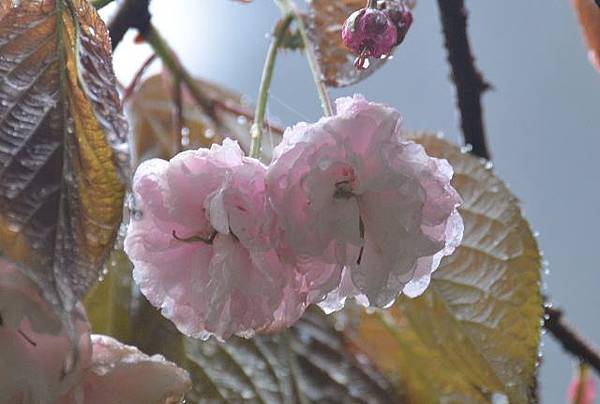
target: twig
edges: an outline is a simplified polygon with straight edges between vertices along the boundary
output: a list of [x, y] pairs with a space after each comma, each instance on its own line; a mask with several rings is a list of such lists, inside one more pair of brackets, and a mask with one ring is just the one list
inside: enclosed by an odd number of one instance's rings
[[183, 141], [184, 143], [183, 132], [183, 126], [184, 118], [183, 113], [182, 88], [180, 79], [177, 77], [173, 77], [172, 89], [173, 97], [171, 116], [172, 121], [173, 143], [172, 141], [173, 147], [172, 154], [175, 155], [182, 151]]
[[452, 72], [451, 76], [456, 86], [457, 96], [457, 101], [461, 116], [461, 125], [465, 143], [472, 145], [472, 153], [483, 158], [490, 159], [490, 155], [486, 141], [481, 100], [481, 96], [490, 86], [483, 78], [476, 66], [471, 50], [467, 33], [467, 13], [463, 0], [438, 0], [446, 48], [448, 52], [448, 60], [451, 66]]
[[149, 11], [149, 6], [150, 0], [124, 0], [124, 1], [113, 18], [109, 21], [108, 26], [113, 50], [116, 48], [123, 38], [126, 32], [131, 28], [136, 28], [143, 36], [147, 33], [150, 26], [151, 15]]
[[146, 32], [140, 32], [151, 47], [152, 47], [156, 54], [162, 61], [167, 69], [188, 88], [191, 96], [198, 105], [211, 117], [215, 116], [214, 110], [215, 106], [213, 101], [203, 93], [189, 72], [183, 66], [171, 48], [155, 27], [150, 23]]
[[145, 62], [139, 68], [131, 82], [123, 92], [122, 102], [124, 105], [131, 96], [137, 87], [143, 76], [148, 67], [154, 62], [156, 58], [156, 54], [152, 54], [151, 56], [147, 58]]
[[600, 353], [591, 346], [568, 325], [562, 319], [563, 315], [562, 311], [549, 307], [545, 307], [545, 317], [544, 326], [561, 344], [564, 349], [592, 367], [600, 375]]
[[260, 156], [261, 143], [264, 129], [264, 124], [268, 100], [269, 92], [272, 80], [276, 60], [279, 49], [287, 32], [293, 18], [292, 14], [288, 14], [281, 20], [277, 24], [274, 30], [273, 38], [268, 51], [264, 66], [258, 95], [254, 121], [251, 130], [251, 142], [249, 156], [257, 158]]
[[[133, 28], [137, 29], [144, 39], [153, 47], [156, 54], [175, 77], [179, 78], [186, 86], [195, 102], [208, 114], [214, 119], [218, 121], [218, 117], [215, 113], [215, 108], [254, 120], [254, 115], [250, 112], [230, 105], [217, 99], [211, 99], [204, 94], [197, 85], [193, 78], [180, 62], [173, 51], [151, 23], [151, 16], [148, 9], [150, 0], [125, 0], [112, 20], [108, 24], [113, 50], [118, 46], [128, 29]], [[271, 124], [266, 123], [267, 128], [275, 133], [282, 134], [283, 129]]]
[[[194, 79], [181, 63], [173, 51], [168, 44], [156, 29], [151, 23], [144, 38], [150, 45], [158, 56], [175, 77], [179, 78], [189, 91], [190, 95], [193, 99], [209, 116], [218, 121], [219, 117], [214, 111], [219, 109], [233, 113], [254, 120], [254, 114], [232, 106], [219, 100], [211, 98], [202, 91]], [[282, 129], [270, 124], [266, 124], [267, 128], [279, 134], [283, 133]]]

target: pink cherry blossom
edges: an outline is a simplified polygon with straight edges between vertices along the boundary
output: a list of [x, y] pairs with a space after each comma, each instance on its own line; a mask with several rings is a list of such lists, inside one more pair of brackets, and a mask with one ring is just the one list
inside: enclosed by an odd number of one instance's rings
[[80, 403], [91, 404], [121, 403], [134, 404], [173, 404], [183, 402], [185, 393], [191, 388], [191, 383], [188, 373], [159, 355], [150, 356], [146, 355], [134, 347], [125, 345], [110, 337], [99, 335], [92, 335], [92, 357], [79, 382], [60, 402], [60, 404], [76, 404]]
[[55, 402], [73, 386], [80, 376], [82, 368], [90, 354], [90, 341], [89, 326], [81, 307], [77, 307], [71, 315], [75, 335], [76, 343], [52, 307], [44, 300], [38, 287], [18, 269], [17, 265], [0, 258], [0, 403], [30, 403]]
[[[209, 149], [182, 152], [170, 161], [156, 160], [147, 161], [138, 168], [134, 180], [134, 190], [140, 214], [131, 221], [124, 247], [135, 266], [134, 277], [144, 295], [186, 335], [203, 338], [213, 335], [223, 339], [235, 334], [248, 337], [257, 331], [266, 332], [289, 326], [300, 317], [313, 295], [313, 283], [320, 285], [321, 281], [314, 271], [341, 272], [341, 267], [336, 265], [316, 268], [312, 259], [282, 261], [273, 246], [278, 243], [275, 219], [266, 197], [265, 184], [266, 167], [256, 160], [244, 157], [237, 143], [226, 139], [222, 146], [214, 145]], [[328, 290], [324, 290], [317, 298], [322, 298]]]
[[429, 157], [422, 146], [401, 137], [400, 129], [401, 119], [398, 111], [380, 104], [368, 103], [361, 95], [337, 100], [337, 114], [313, 124], [301, 123], [287, 130], [281, 143], [274, 151], [274, 160], [269, 167], [267, 177], [268, 193], [291, 255], [315, 257], [347, 266], [352, 286], [346, 280], [328, 296], [326, 305], [329, 309], [338, 308], [344, 296], [364, 294], [372, 306], [384, 307], [392, 303], [401, 291], [413, 297], [426, 290], [432, 272], [437, 268], [443, 256], [451, 254], [462, 238], [463, 225], [457, 210], [461, 199], [450, 183], [454, 171], [446, 160]]

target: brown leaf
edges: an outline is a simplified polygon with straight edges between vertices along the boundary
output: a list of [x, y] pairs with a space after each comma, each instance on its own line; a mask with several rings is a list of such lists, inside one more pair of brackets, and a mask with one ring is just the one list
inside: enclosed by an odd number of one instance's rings
[[594, 0], [571, 0], [575, 9], [581, 25], [583, 35], [589, 49], [588, 57], [593, 66], [600, 72], [600, 4]]
[[132, 153], [136, 161], [142, 161], [146, 159], [155, 157], [169, 159], [177, 152], [184, 149], [193, 149], [210, 146], [213, 142], [220, 142], [221, 138], [215, 133], [216, 129], [213, 120], [205, 113], [187, 96], [182, 101], [182, 132], [178, 134], [174, 132], [172, 115], [174, 106], [172, 95], [174, 91], [172, 83], [163, 75], [155, 75], [144, 81], [139, 90], [135, 91], [127, 104], [129, 115], [130, 113], [133, 135], [133, 148]]
[[22, 1], [0, 0], [0, 235], [1, 254], [30, 268], [30, 273], [51, 300], [69, 309], [95, 282], [107, 254], [112, 247], [121, 218], [124, 189], [124, 168], [127, 164], [126, 123], [122, 116], [111, 63], [111, 48], [107, 30], [95, 10], [84, 0], [34, 0]]
[[356, 57], [343, 45], [341, 32], [344, 22], [351, 13], [365, 6], [365, 0], [311, 0], [307, 24], [309, 31], [309, 37], [314, 44], [319, 64], [326, 84], [333, 87], [345, 87], [356, 83], [366, 78], [385, 63], [385, 60], [377, 59], [371, 59], [369, 68], [365, 70], [359, 70], [354, 67], [353, 63]]
[[[167, 74], [150, 76], [133, 95], [127, 104], [128, 112], [131, 116], [134, 137], [135, 157], [137, 162], [153, 157], [168, 159], [181, 149], [196, 149], [200, 147], [208, 147], [213, 143], [220, 143], [224, 137], [228, 137], [238, 140], [242, 149], [248, 151], [250, 143], [250, 129], [253, 106], [248, 104], [241, 95], [205, 80], [196, 80], [196, 85], [214, 105], [214, 111], [209, 113], [201, 108], [182, 84], [183, 133], [174, 135], [172, 113], [174, 107], [172, 82]], [[263, 145], [263, 160], [270, 161], [272, 149], [280, 140], [280, 129], [267, 130]]]

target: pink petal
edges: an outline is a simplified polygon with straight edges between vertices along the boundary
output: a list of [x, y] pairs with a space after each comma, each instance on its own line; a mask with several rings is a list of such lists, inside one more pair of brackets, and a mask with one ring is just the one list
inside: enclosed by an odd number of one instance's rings
[[147, 356], [134, 347], [125, 345], [110, 337], [99, 335], [92, 335], [93, 352], [91, 363], [85, 372], [80, 385], [62, 400], [62, 404], [75, 404], [81, 402], [88, 404], [170, 404], [183, 402], [185, 393], [191, 388], [191, 383], [188, 373], [159, 355]]
[[53, 402], [72, 387], [79, 378], [82, 366], [90, 359], [89, 327], [82, 309], [78, 308], [74, 311], [72, 318], [78, 343], [74, 346], [70, 335], [50, 305], [43, 299], [39, 290], [35, 284], [17, 269], [16, 265], [0, 258], [0, 403], [25, 402], [30, 403]]

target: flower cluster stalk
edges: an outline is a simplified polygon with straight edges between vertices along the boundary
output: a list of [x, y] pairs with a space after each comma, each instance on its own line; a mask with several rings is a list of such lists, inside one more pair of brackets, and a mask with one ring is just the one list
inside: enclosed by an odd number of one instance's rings
[[273, 35], [273, 39], [268, 51], [262, 75], [256, 107], [254, 122], [251, 129], [251, 144], [249, 154], [250, 157], [258, 158], [260, 155], [261, 143], [264, 130], [264, 124], [268, 99], [269, 91], [271, 84], [278, 51], [284, 39], [294, 15], [289, 14], [279, 21], [275, 28]]

